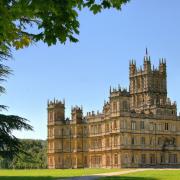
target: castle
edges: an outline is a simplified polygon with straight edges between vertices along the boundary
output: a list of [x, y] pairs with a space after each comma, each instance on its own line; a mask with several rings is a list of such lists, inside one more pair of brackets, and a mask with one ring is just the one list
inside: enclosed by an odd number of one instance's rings
[[93, 168], [99, 167], [106, 168], [147, 167], [176, 167], [180, 166], [180, 118], [177, 114], [177, 109], [176, 102], [172, 103], [167, 96], [167, 83], [166, 60], [160, 58], [159, 68], [152, 68], [150, 58], [146, 51], [143, 68], [137, 68], [134, 60], [131, 60], [129, 66], [129, 77], [130, 85], [129, 90], [118, 88], [110, 88], [110, 92], [109, 101], [104, 103], [103, 109], [102, 113], [89, 112], [85, 117], [83, 114], [83, 109], [76, 106], [72, 108], [72, 115], [71, 119], [65, 119], [65, 103], [57, 100], [52, 101], [48, 101], [48, 168]]

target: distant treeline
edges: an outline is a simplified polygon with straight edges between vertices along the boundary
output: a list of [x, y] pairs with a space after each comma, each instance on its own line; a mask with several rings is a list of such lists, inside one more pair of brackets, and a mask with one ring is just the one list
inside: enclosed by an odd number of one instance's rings
[[11, 160], [7, 158], [5, 159], [0, 158], [0, 168], [4, 168], [19, 169], [36, 169], [43, 168], [41, 169], [47, 168], [47, 141], [41, 140], [37, 140], [23, 139], [22, 141], [21, 139], [22, 145], [22, 151], [26, 152], [24, 153], [22, 152], [20, 153]]

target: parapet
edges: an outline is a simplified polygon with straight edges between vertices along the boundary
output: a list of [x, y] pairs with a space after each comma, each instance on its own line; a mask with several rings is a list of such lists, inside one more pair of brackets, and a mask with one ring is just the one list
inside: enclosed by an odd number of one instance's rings
[[110, 86], [110, 99], [111, 97], [122, 96], [129, 96], [130, 95], [128, 90], [125, 88], [121, 88], [119, 84], [118, 88], [111, 88]]
[[65, 107], [65, 100], [61, 101], [58, 100], [54, 98], [54, 100], [50, 101], [52, 100], [48, 100], [47, 104], [48, 108], [52, 108], [61, 107]]
[[80, 107], [76, 105], [77, 106], [72, 106], [71, 108], [71, 112], [76, 111], [83, 111], [83, 107], [82, 106]]

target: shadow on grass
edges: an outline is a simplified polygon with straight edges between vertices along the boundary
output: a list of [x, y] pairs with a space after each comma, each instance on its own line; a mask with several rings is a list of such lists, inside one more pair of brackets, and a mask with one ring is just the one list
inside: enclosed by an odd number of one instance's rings
[[0, 180], [54, 180], [61, 179], [65, 179], [68, 177], [58, 177], [44, 176], [43, 177], [39, 176], [40, 177], [32, 176], [0, 176]]
[[136, 176], [138, 177], [132, 176], [123, 176], [125, 177], [121, 176], [115, 176], [111, 177], [108, 177], [100, 178], [100, 180], [157, 180], [159, 179], [148, 177], [140, 177]]

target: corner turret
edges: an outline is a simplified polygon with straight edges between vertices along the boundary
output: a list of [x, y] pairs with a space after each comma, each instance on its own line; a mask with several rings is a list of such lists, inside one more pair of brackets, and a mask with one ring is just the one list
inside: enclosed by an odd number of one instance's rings
[[135, 75], [136, 71], [137, 71], [136, 68], [136, 64], [135, 60], [130, 60], [129, 65], [129, 75], [130, 77]]
[[48, 124], [53, 123], [53, 124], [57, 123], [62, 122], [65, 120], [65, 101], [61, 102], [63, 101], [59, 101], [55, 99], [53, 101], [49, 101], [48, 99], [47, 107], [48, 105], [47, 111], [48, 109]]
[[72, 107], [71, 112], [73, 122], [74, 121], [78, 124], [82, 123], [83, 117], [83, 111], [82, 107], [74, 106], [76, 107]]

